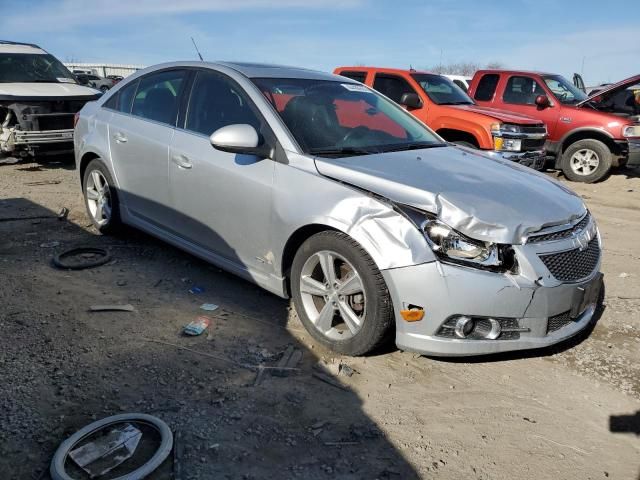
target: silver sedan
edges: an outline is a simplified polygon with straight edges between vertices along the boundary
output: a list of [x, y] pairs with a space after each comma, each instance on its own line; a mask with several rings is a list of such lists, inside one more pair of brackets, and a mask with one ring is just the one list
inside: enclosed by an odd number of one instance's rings
[[74, 137], [77, 166], [89, 216], [100, 233], [113, 233], [126, 222], [253, 282], [281, 297], [292, 297], [300, 320], [317, 342], [344, 354], [361, 355], [374, 349], [393, 335], [399, 348], [437, 355], [466, 355], [542, 347], [575, 335], [591, 321], [601, 296], [601, 244], [595, 221], [580, 198], [557, 182], [532, 170], [461, 147], [450, 145], [389, 99], [347, 78], [305, 69], [238, 63], [177, 62], [147, 68], [122, 81], [96, 102], [87, 103], [78, 116]]

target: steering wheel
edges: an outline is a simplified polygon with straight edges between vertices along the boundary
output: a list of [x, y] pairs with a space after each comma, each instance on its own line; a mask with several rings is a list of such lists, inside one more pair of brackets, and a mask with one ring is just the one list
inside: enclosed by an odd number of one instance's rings
[[344, 147], [348, 142], [357, 138], [362, 138], [370, 132], [369, 128], [365, 126], [359, 126], [352, 129], [344, 135], [344, 136], [340, 141], [338, 146]]

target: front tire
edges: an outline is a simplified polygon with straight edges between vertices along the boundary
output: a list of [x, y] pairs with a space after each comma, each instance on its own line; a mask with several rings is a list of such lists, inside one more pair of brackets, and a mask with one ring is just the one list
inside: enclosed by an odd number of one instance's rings
[[342, 232], [326, 231], [312, 236], [304, 242], [297, 252], [292, 265], [291, 278], [291, 288], [295, 308], [302, 323], [313, 338], [327, 348], [339, 353], [354, 356], [362, 355], [376, 349], [388, 339], [393, 320], [392, 302], [385, 282], [374, 261], [360, 245]]
[[120, 216], [118, 195], [112, 178], [108, 170], [101, 159], [94, 159], [88, 164], [83, 177], [83, 191], [86, 210], [95, 228], [102, 234], [112, 234], [117, 232], [122, 226]]
[[572, 143], [564, 152], [562, 158], [562, 170], [565, 176], [571, 181], [587, 183], [593, 183], [602, 180], [609, 174], [612, 163], [612, 153], [606, 144], [598, 140], [592, 139], [585, 139]]

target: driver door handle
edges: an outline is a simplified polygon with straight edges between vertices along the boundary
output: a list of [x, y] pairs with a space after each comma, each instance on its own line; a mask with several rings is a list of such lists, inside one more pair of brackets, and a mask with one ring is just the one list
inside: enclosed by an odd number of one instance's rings
[[113, 135], [113, 139], [118, 143], [126, 143], [127, 141], [127, 137], [123, 134], [120, 132], [118, 132]]
[[184, 155], [174, 155], [171, 159], [173, 163], [177, 165], [179, 168], [186, 169], [191, 169], [193, 165], [192, 164], [188, 157]]

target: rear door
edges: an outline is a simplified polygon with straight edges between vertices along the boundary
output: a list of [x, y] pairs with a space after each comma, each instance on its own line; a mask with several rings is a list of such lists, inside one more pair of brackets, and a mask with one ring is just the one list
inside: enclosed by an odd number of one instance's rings
[[136, 219], [159, 226], [166, 225], [171, 213], [168, 172], [168, 150], [175, 131], [179, 104], [186, 81], [187, 71], [179, 69], [154, 72], [142, 77], [136, 83], [122, 89], [118, 95], [122, 101], [119, 109], [113, 115], [109, 128], [109, 140], [114, 169], [120, 185], [122, 198], [129, 213]]
[[198, 70], [190, 94], [183, 127], [175, 131], [169, 154], [169, 172], [171, 201], [177, 214], [172, 219], [171, 230], [197, 246], [220, 256], [243, 269], [269, 273], [273, 271], [270, 237], [273, 176], [275, 164], [273, 160], [219, 151], [211, 145], [209, 137], [218, 129], [231, 124], [250, 124], [273, 145], [273, 135], [254, 105], [239, 85], [225, 75], [212, 70]]

